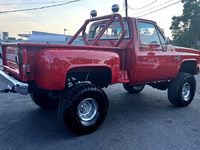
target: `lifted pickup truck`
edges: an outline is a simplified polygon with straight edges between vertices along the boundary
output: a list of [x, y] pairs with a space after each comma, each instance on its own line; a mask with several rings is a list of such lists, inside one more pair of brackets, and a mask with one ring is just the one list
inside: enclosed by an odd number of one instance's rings
[[[0, 78], [8, 84], [9, 89], [1, 90], [1, 92], [15, 92], [23, 94], [29, 94], [34, 102], [39, 106], [45, 109], [54, 109], [58, 107], [58, 111], [61, 119], [69, 129], [78, 134], [87, 134], [96, 130], [104, 121], [108, 112], [108, 99], [102, 88], [115, 83], [122, 83], [125, 89], [131, 93], [138, 93], [143, 90], [145, 84], [161, 90], [168, 90], [168, 97], [170, 102], [174, 105], [180, 107], [186, 106], [190, 104], [194, 97], [196, 88], [196, 83], [194, 75], [198, 74], [200, 61], [199, 51], [192, 49], [177, 47], [170, 45], [155, 22], [149, 20], [127, 17], [122, 18], [120, 14], [114, 13], [115, 14], [99, 17], [93, 17], [87, 20], [68, 43], [67, 45], [42, 44], [24, 43], [2, 43], [3, 69], [0, 73]], [[71, 44], [81, 32], [82, 38], [86, 46], [75, 46]], [[87, 39], [85, 35], [86, 26], [92, 22]]]

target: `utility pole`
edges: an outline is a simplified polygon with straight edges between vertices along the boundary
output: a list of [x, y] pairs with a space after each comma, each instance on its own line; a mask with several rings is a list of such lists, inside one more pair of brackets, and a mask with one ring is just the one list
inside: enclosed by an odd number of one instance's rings
[[125, 0], [125, 11], [126, 15], [125, 13], [126, 17], [128, 17], [128, 11], [127, 4], [127, 0]]

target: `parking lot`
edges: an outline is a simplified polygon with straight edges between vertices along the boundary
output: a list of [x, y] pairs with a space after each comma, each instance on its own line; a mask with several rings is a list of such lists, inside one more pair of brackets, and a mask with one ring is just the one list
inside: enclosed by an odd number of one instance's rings
[[[0, 99], [0, 150], [56, 150], [54, 149], [65, 150], [92, 149], [99, 150], [148, 150], [183, 149], [194, 150], [199, 149], [200, 141], [200, 76], [196, 76], [197, 84], [197, 91], [194, 100], [188, 107], [178, 108], [171, 105], [167, 98], [167, 91], [159, 91], [148, 86], [140, 93], [135, 95], [127, 93], [123, 88], [121, 84], [113, 85], [103, 90], [106, 92], [109, 99], [109, 112], [107, 118], [103, 124], [98, 130], [91, 134], [82, 136], [72, 133], [59, 119], [57, 111], [47, 111], [40, 108], [33, 103], [29, 95], [11, 94], [1, 94]], [[0, 89], [6, 86], [4, 83], [0, 82]]]

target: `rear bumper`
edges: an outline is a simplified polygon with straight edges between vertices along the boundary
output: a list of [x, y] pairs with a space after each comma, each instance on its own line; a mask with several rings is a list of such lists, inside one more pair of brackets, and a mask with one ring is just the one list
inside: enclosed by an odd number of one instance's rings
[[29, 94], [28, 93], [28, 84], [26, 83], [21, 82], [8, 75], [4, 72], [1, 70], [0, 71], [0, 79], [7, 84], [11, 91], [12, 90], [17, 91], [15, 92], [25, 95]]

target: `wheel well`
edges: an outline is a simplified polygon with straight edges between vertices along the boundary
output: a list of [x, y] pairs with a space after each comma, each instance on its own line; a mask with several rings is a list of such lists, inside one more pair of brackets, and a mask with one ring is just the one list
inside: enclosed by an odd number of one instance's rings
[[186, 61], [182, 63], [180, 68], [179, 73], [182, 72], [189, 73], [193, 75], [195, 74], [197, 63], [196, 61]]
[[74, 68], [68, 71], [67, 76], [67, 78], [72, 77], [76, 78], [76, 80], [81, 81], [90, 81], [91, 83], [101, 87], [106, 87], [110, 84], [112, 76], [111, 69], [107, 67], [81, 67], [79, 68]]

